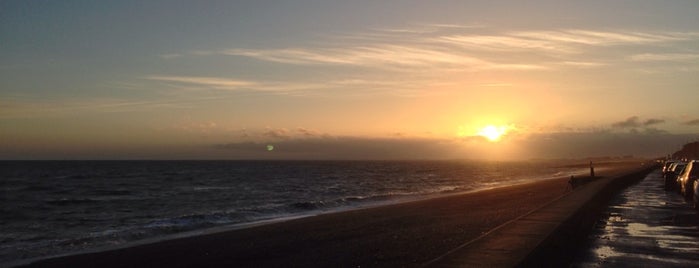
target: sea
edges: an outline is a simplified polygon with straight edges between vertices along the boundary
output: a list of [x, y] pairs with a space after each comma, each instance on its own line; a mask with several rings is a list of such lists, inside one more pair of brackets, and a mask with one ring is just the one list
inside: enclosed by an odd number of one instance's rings
[[204, 232], [242, 228], [282, 220], [390, 204], [487, 189], [585, 173], [587, 168], [556, 161], [525, 161], [517, 162], [454, 160], [450, 161], [0, 161], [0, 265], [6, 266], [34, 259], [93, 251], [197, 234]]

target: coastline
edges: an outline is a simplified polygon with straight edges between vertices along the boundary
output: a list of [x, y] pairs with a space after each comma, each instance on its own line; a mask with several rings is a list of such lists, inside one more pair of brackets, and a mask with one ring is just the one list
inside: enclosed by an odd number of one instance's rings
[[[122, 248], [42, 259], [29, 263], [27, 267], [85, 267], [89, 266], [112, 267], [137, 266], [257, 266], [418, 266], [486, 233], [490, 230], [530, 212], [566, 194], [567, 178], [558, 178], [490, 189], [393, 204], [317, 215], [241, 228], [134, 245]], [[601, 176], [611, 176], [628, 168], [604, 170]]]

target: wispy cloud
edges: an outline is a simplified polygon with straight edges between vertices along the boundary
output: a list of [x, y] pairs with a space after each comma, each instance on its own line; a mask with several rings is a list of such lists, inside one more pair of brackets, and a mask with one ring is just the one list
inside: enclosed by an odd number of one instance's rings
[[327, 50], [323, 53], [309, 50], [296, 48], [297, 49], [270, 49], [266, 50], [252, 49], [231, 49], [223, 51], [221, 54], [235, 56], [244, 56], [267, 61], [292, 64], [356, 64], [357, 60], [353, 58], [341, 57], [337, 55], [340, 51]]
[[174, 83], [189, 86], [193, 86], [204, 89], [210, 89], [236, 91], [241, 90], [280, 92], [285, 92], [318, 88], [325, 87], [324, 85], [309, 83], [279, 82], [260, 82], [227, 78], [217, 77], [187, 76], [174, 76], [153, 75], [144, 77], [149, 80], [150, 80]]
[[276, 129], [268, 127], [262, 134], [263, 137], [275, 139], [279, 139], [283, 140], [291, 138], [291, 134], [289, 130], [285, 128], [276, 128]]
[[107, 98], [52, 99], [22, 98], [6, 98], [0, 101], [0, 107], [9, 109], [0, 109], [0, 118], [23, 118], [46, 117], [61, 116], [66, 114], [98, 112], [103, 113], [138, 111], [149, 109], [157, 109], [165, 107], [174, 109], [183, 108], [189, 108], [191, 104], [220, 99], [213, 97], [197, 97], [199, 98], [177, 99], [132, 100], [125, 99]]
[[[423, 23], [417, 24], [407, 27], [401, 28], [377, 28], [373, 29], [373, 32], [395, 34], [419, 34], [438, 33], [444, 31], [462, 30], [479, 29], [487, 27], [483, 24], [456, 24], [434, 23]], [[361, 35], [367, 35], [365, 33]]]
[[488, 83], [486, 84], [481, 84], [478, 86], [487, 87], [511, 87], [515, 85], [511, 83]]
[[236, 49], [224, 51], [224, 54], [230, 55], [247, 56], [269, 61], [296, 64], [326, 64], [357, 65], [372, 66], [379, 67], [383, 65], [397, 66], [428, 66], [434, 64], [448, 64], [452, 65], [467, 64], [477, 65], [478, 64], [484, 64], [484, 61], [478, 59], [450, 53], [434, 49], [428, 49], [416, 47], [384, 44], [379, 45], [347, 48], [345, 49], [322, 49], [318, 50], [296, 49], [262, 50], [244, 50]]
[[348, 65], [384, 69], [391, 69], [395, 71], [406, 70], [402, 68], [461, 68], [473, 70], [495, 69], [504, 70], [535, 70], [546, 69], [545, 66], [523, 63], [505, 63], [485, 60], [470, 56], [466, 53], [440, 48], [402, 45], [378, 44], [379, 45], [344, 48], [320, 49], [272, 49], [264, 50], [242, 49], [232, 49], [224, 51], [223, 54], [250, 57], [267, 61], [291, 64], [306, 65]]
[[[277, 80], [253, 80], [221, 77], [152, 75], [145, 78], [154, 81], [159, 81], [173, 87], [238, 91], [243, 90], [253, 91], [284, 92], [288, 94], [316, 94], [321, 89], [344, 89], [346, 94], [352, 94], [352, 90], [396, 93], [413, 95], [419, 90], [433, 89], [436, 83], [445, 81], [444, 75], [462, 72], [525, 72], [554, 70], [607, 68], [633, 61], [691, 61], [699, 58], [696, 54], [642, 54], [627, 56], [619, 53], [619, 47], [632, 47], [642, 48], [651, 46], [655, 48], [672, 47], [673, 42], [699, 41], [699, 33], [689, 32], [649, 32], [614, 30], [567, 29], [538, 31], [500, 31], [480, 25], [457, 25], [419, 24], [404, 28], [380, 28], [345, 36], [330, 36], [326, 39], [303, 45], [274, 48], [247, 48], [235, 47], [227, 49], [189, 52], [188, 56], [206, 56], [221, 55], [251, 58], [271, 64], [285, 65], [296, 68], [304, 68], [323, 75], [294, 78], [293, 82], [281, 77]], [[654, 66], [651, 71], [662, 71], [662, 66]], [[679, 66], [692, 71], [692, 66]]]
[[324, 134], [316, 130], [306, 128], [302, 127], [298, 127], [296, 130], [296, 132], [300, 134], [304, 137], [308, 137], [306, 138], [313, 137], [329, 137], [329, 135], [328, 134]]
[[699, 58], [699, 54], [680, 54], [676, 53], [658, 54], [644, 53], [646, 54], [639, 54], [631, 56], [630, 59], [633, 61], [645, 62], [666, 61], [692, 62], [696, 62]]
[[186, 91], [201, 90], [244, 91], [256, 91], [280, 94], [287, 94], [301, 96], [315, 95], [322, 94], [323, 91], [334, 92], [333, 90], [344, 90], [344, 96], [350, 96], [354, 94], [363, 95], [368, 93], [407, 96], [423, 95], [416, 92], [427, 87], [435, 89], [454, 85], [440, 81], [436, 81], [428, 79], [414, 78], [408, 83], [399, 79], [388, 79], [377, 77], [354, 78], [348, 77], [344, 79], [311, 81], [307, 82], [279, 81], [259, 81], [233, 79], [217, 77], [152, 75], [144, 77], [145, 79], [165, 83], [172, 88]]
[[593, 68], [605, 66], [609, 65], [610, 64], [599, 62], [592, 62], [574, 61], [564, 61], [560, 63], [561, 65], [574, 67], [581, 68]]
[[600, 47], [626, 45], [635, 45], [678, 41], [695, 39], [698, 37], [696, 33], [680, 33], [662, 34], [631, 32], [612, 32], [584, 30], [576, 30], [547, 31], [530, 31], [512, 32], [496, 35], [479, 35], [465, 34], [441, 36], [437, 40], [475, 50], [518, 51], [526, 50], [529, 51], [543, 51], [564, 54], [580, 53], [586, 50], [586, 47]]
[[162, 54], [158, 56], [164, 59], [170, 59], [179, 58], [183, 56], [183, 54], [173, 53], [169, 53], [165, 54]]
[[[233, 48], [217, 52], [225, 55], [249, 57], [265, 61], [299, 65], [344, 65], [397, 70], [407, 68], [456, 68], [472, 70], [539, 70], [550, 69], [550, 64], [580, 68], [592, 68], [604, 66], [608, 64], [587, 60], [576, 59], [575, 54], [583, 53], [593, 47], [625, 46], [664, 43], [699, 39], [699, 33], [603, 31], [576, 29], [564, 29], [556, 31], [527, 31], [496, 33], [487, 35], [472, 33], [473, 28], [454, 25], [441, 26], [437, 25], [422, 26], [411, 29], [380, 29], [364, 34], [372, 38], [358, 38], [355, 42], [341, 43], [333, 45], [270, 49], [255, 49]], [[634, 56], [631, 60], [691, 60], [698, 56], [693, 54], [643, 54]], [[516, 60], [523, 57], [501, 57], [505, 53], [519, 53], [544, 52], [538, 59]], [[551, 58], [558, 58], [561, 62], [550, 62]]]
[[664, 34], [656, 33], [630, 32], [594, 31], [590, 30], [570, 29], [572, 30], [550, 31], [531, 31], [514, 33], [513, 36], [525, 37], [537, 40], [560, 43], [566, 43], [599, 46], [642, 44], [686, 40], [697, 37], [696, 34], [668, 33]]
[[259, 85], [257, 84], [259, 83], [248, 81], [231, 79], [212, 77], [179, 76], [160, 76], [155, 75], [151, 76], [146, 76], [147, 79], [151, 80], [182, 83], [189, 84], [202, 85], [207, 86], [218, 89], [235, 90], [248, 88]]
[[501, 35], [470, 35], [452, 35], [439, 37], [437, 40], [438, 41], [468, 49], [473, 50], [509, 51], [537, 50], [550, 51], [555, 51], [561, 53], [571, 53], [575, 51], [570, 48], [564, 47], [550, 41], [513, 36]]

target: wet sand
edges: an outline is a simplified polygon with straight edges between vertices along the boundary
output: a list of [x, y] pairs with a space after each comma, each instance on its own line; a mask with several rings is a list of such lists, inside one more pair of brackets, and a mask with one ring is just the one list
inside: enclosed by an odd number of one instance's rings
[[[477, 238], [490, 230], [553, 201], [569, 192], [567, 177], [470, 193], [380, 207], [322, 215], [238, 230], [178, 239], [114, 250], [48, 259], [30, 264], [36, 267], [233, 267], [331, 267], [420, 266], [467, 242]], [[611, 176], [638, 165], [619, 165], [601, 172], [598, 176]]]

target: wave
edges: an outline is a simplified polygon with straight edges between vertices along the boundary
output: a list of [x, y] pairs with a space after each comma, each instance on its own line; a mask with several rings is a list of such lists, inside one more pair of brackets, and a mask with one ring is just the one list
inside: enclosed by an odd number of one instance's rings
[[340, 209], [343, 207], [354, 207], [358, 205], [370, 205], [375, 203], [378, 204], [386, 202], [398, 202], [409, 199], [417, 199], [423, 197], [434, 195], [456, 193], [471, 190], [471, 188], [449, 185], [451, 186], [440, 186], [432, 189], [420, 191], [390, 192], [383, 192], [367, 195], [350, 195], [331, 200], [319, 200], [294, 202], [287, 206], [293, 209], [310, 211], [315, 210], [333, 209], [335, 208]]
[[94, 190], [90, 193], [101, 196], [124, 196], [133, 194], [133, 192], [128, 190], [123, 190], [119, 189], [115, 190], [104, 190], [100, 189], [98, 190]]
[[315, 210], [325, 208], [329, 206], [330, 205], [326, 202], [322, 201], [308, 201], [304, 202], [296, 202], [289, 205], [289, 207], [294, 208], [292, 209], [309, 210]]
[[62, 199], [48, 200], [44, 202], [47, 204], [61, 206], [73, 205], [82, 204], [95, 203], [100, 201], [98, 200], [86, 198], [79, 199], [67, 198], [60, 198]]

